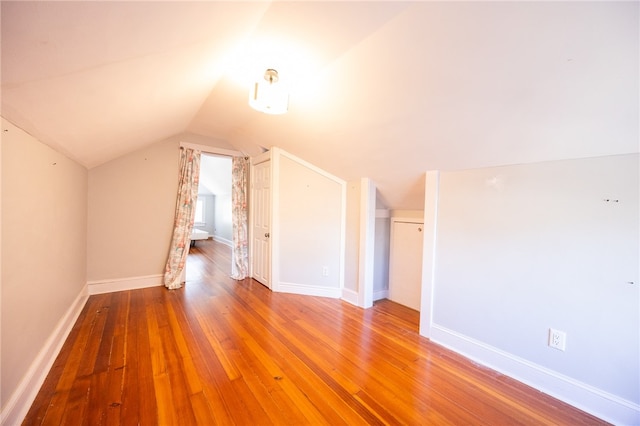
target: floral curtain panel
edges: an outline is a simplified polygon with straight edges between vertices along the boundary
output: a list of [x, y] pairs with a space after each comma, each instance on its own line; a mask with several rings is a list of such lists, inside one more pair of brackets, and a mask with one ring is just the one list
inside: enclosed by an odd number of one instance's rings
[[199, 181], [200, 163], [200, 151], [189, 148], [180, 148], [180, 162], [179, 181], [174, 226], [169, 255], [166, 264], [164, 278], [164, 284], [169, 289], [176, 289], [181, 287], [184, 281], [183, 275], [190, 242], [190, 236], [193, 228]]
[[232, 162], [232, 211], [233, 231], [232, 264], [232, 271], [231, 278], [238, 280], [245, 279], [249, 274], [248, 249], [248, 231], [247, 196], [249, 163], [249, 159], [241, 157], [233, 157]]

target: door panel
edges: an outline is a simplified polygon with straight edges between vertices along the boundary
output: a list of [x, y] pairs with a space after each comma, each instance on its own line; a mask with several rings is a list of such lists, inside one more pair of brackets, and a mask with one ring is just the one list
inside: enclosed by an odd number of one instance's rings
[[261, 163], [254, 165], [251, 176], [252, 184], [252, 204], [251, 208], [252, 214], [252, 256], [251, 260], [252, 268], [252, 277], [264, 285], [270, 288], [270, 179], [270, 161], [266, 161]]
[[422, 270], [423, 224], [397, 221], [392, 221], [389, 273], [389, 299], [416, 310], [420, 310]]

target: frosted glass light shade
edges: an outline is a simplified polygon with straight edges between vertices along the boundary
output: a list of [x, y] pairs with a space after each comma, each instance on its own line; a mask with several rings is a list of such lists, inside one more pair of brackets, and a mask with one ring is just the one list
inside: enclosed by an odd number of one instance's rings
[[277, 71], [269, 69], [265, 74], [264, 80], [255, 82], [249, 94], [249, 105], [256, 110], [269, 114], [283, 114], [287, 112], [288, 106], [289, 96], [285, 86], [278, 82], [278, 78]]

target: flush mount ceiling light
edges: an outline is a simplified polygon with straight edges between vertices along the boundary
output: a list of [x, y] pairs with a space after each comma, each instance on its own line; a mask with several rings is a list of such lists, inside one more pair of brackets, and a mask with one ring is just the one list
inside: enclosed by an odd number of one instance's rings
[[255, 82], [250, 92], [249, 99], [249, 105], [256, 110], [269, 114], [283, 114], [287, 112], [288, 108], [288, 100], [289, 96], [285, 86], [279, 82], [278, 72], [274, 69], [269, 68], [265, 72], [263, 80]]

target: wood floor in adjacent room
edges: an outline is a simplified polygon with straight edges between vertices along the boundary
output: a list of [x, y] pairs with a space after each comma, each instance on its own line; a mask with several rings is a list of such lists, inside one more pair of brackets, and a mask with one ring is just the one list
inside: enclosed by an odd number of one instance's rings
[[189, 257], [187, 285], [171, 292], [161, 287], [91, 296], [75, 325], [23, 424], [70, 425], [197, 425], [287, 425], [434, 424], [438, 425], [603, 424], [600, 420], [497, 373], [478, 366], [418, 335], [418, 313], [390, 301], [381, 301], [366, 311], [339, 300], [273, 293], [252, 279], [238, 282], [228, 278], [230, 249], [223, 245], [210, 241], [197, 243]]

